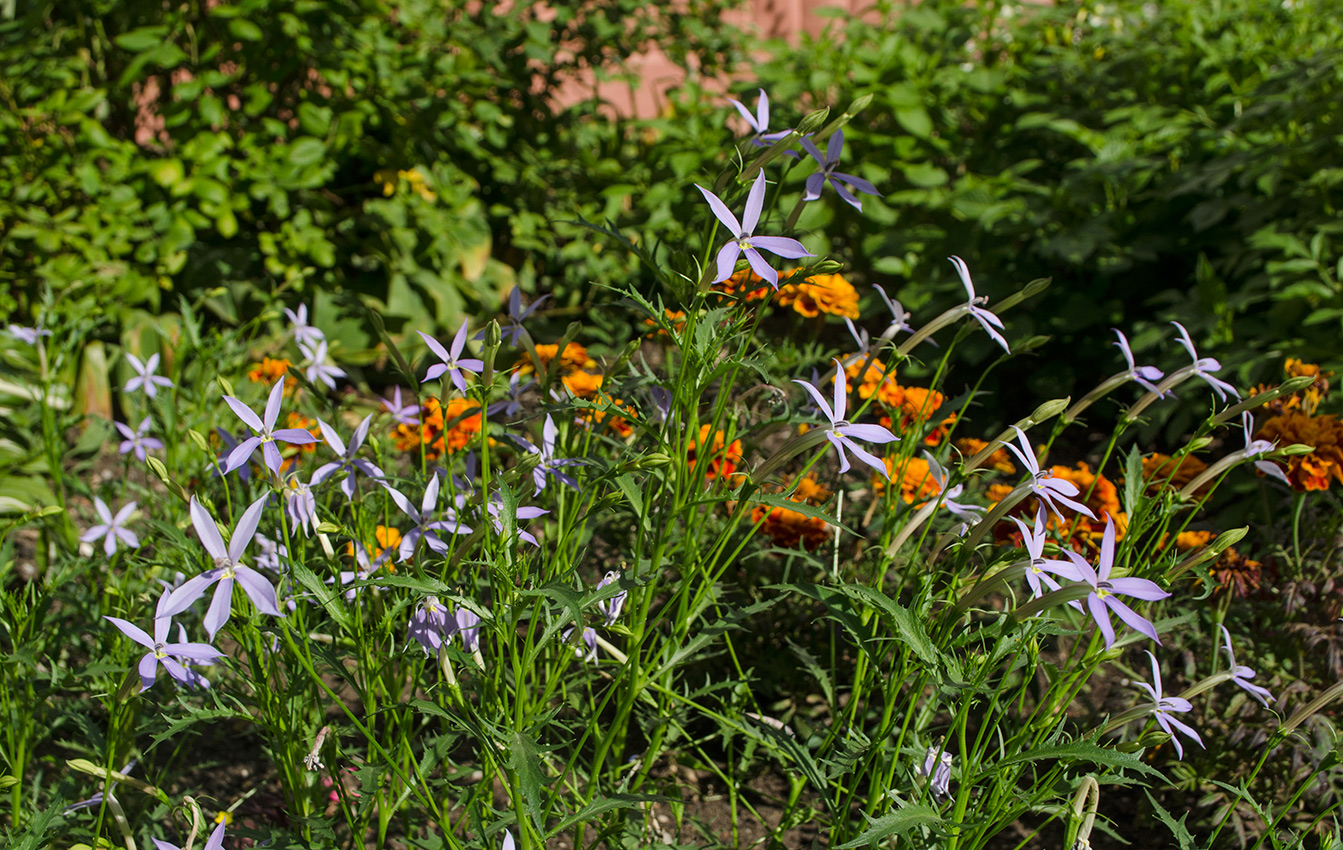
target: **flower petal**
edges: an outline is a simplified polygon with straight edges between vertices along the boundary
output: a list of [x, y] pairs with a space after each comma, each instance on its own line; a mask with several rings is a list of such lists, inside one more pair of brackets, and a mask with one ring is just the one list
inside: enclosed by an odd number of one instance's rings
[[735, 216], [715, 194], [697, 184], [695, 184], [705, 198], [718, 221], [728, 230], [734, 239], [740, 236], [743, 231], [741, 225]]
[[228, 558], [228, 552], [215, 521], [197, 499], [193, 496], [190, 501], [189, 510], [193, 525], [202, 544], [212, 558], [219, 559]]
[[236, 578], [254, 604], [260, 612], [275, 616], [282, 616], [279, 609], [275, 590], [265, 578], [254, 569], [244, 566], [236, 566], [235, 571]]

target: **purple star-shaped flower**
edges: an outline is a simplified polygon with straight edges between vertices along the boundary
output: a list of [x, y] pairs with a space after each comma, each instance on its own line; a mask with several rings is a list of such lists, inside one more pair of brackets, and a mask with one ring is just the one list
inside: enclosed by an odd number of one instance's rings
[[[608, 626], [614, 624], [619, 617], [629, 592], [623, 590], [608, 599], [598, 601], [597, 605], [603, 616], [605, 622]], [[607, 572], [596, 586], [597, 591], [611, 584], [618, 582], [621, 576], [620, 572], [613, 570]]]
[[479, 651], [480, 640], [479, 635], [479, 626], [481, 619], [475, 612], [463, 606], [459, 606], [454, 614], [454, 618], [457, 628], [456, 633], [461, 637], [464, 650], [469, 653], [475, 653]]
[[125, 439], [119, 446], [119, 453], [124, 454], [133, 452], [141, 462], [146, 461], [146, 450], [158, 450], [164, 448], [164, 444], [158, 439], [146, 436], [152, 420], [146, 416], [134, 432], [126, 424], [115, 422], [115, 426]]
[[763, 209], [766, 182], [763, 169], [758, 174], [749, 192], [741, 223], [717, 195], [696, 184], [719, 221], [733, 236], [719, 251], [716, 258], [718, 276], [714, 283], [726, 280], [733, 274], [738, 257], [744, 253], [752, 269], [776, 289], [778, 288], [778, 274], [764, 259], [759, 251], [764, 250], [784, 258], [791, 259], [814, 256], [797, 240], [784, 237], [753, 236]]
[[30, 345], [36, 346], [41, 338], [51, 336], [51, 331], [39, 327], [33, 328], [29, 328], [13, 324], [9, 324], [7, 329], [9, 333], [18, 339]]
[[320, 381], [330, 389], [336, 389], [335, 378], [346, 377], [346, 372], [338, 367], [328, 362], [328, 343], [323, 339], [310, 346], [300, 341], [299, 347], [305, 358], [304, 374], [309, 382], [315, 384]]
[[509, 435], [528, 452], [539, 456], [538, 462], [532, 473], [534, 483], [536, 487], [534, 495], [541, 493], [545, 486], [547, 477], [553, 477], [559, 482], [576, 490], [580, 488], [576, 480], [567, 474], [560, 471], [561, 467], [584, 464], [584, 460], [572, 458], [554, 458], [558, 429], [549, 413], [547, 414], [542, 433], [542, 444], [539, 448], [523, 438], [513, 435]]
[[[523, 323], [551, 296], [549, 294], [543, 295], [533, 301], [523, 310], [521, 300], [521, 289], [515, 286], [511, 291], [509, 299], [508, 315], [511, 321], [501, 328], [501, 340], [508, 341], [513, 347], [521, 347], [526, 330]], [[477, 334], [477, 339], [483, 338], [483, 331]]]
[[295, 312], [287, 308], [283, 309], [291, 323], [291, 327], [295, 340], [300, 346], [305, 345], [312, 346], [325, 340], [324, 334], [318, 327], [308, 324], [308, 309], [306, 304], [300, 304]]
[[449, 639], [458, 629], [457, 621], [449, 616], [447, 607], [435, 596], [431, 595], [425, 599], [412, 615], [408, 625], [407, 640], [413, 639], [421, 645], [427, 656], [436, 654], [445, 641]]
[[912, 313], [904, 310], [901, 304], [898, 300], [891, 299], [879, 284], [872, 285], [893, 316], [893, 320], [885, 334], [892, 338], [900, 332], [912, 332], [912, 328], [908, 323]]
[[[768, 97], [762, 89], [758, 89], [758, 96], [756, 114], [752, 115], [745, 105], [734, 99], [728, 99], [756, 135], [751, 142], [754, 146], [765, 147], [777, 141], [787, 135], [791, 130], [785, 130], [772, 133], [768, 132], [768, 128], [770, 120], [770, 109]], [[794, 157], [799, 156], [794, 152], [790, 152]]]
[[311, 485], [317, 485], [343, 470], [346, 474], [340, 486], [347, 499], [352, 499], [355, 488], [355, 473], [359, 472], [372, 479], [381, 479], [384, 475], [381, 469], [370, 461], [355, 457], [365, 440], [372, 420], [371, 415], [364, 419], [354, 431], [348, 448], [333, 427], [318, 418], [318, 424], [326, 443], [338, 454], [338, 460], [327, 463], [315, 470], [311, 479]]
[[1151, 661], [1154, 679], [1154, 686], [1143, 682], [1135, 683], [1153, 698], [1153, 715], [1159, 725], [1171, 738], [1171, 742], [1177, 751], [1177, 755], [1181, 760], [1183, 756], [1182, 744], [1176, 734], [1177, 730], [1204, 748], [1204, 745], [1198, 733], [1192, 728], [1174, 717], [1172, 713], [1185, 713], [1192, 710], [1192, 704], [1186, 699], [1178, 697], [1168, 697], [1163, 695], [1162, 681], [1156, 658], [1150, 651], [1146, 651]]
[[123, 619], [109, 616], [105, 617], [125, 635], [151, 651], [143, 655], [138, 665], [138, 671], [142, 681], [141, 693], [152, 686], [156, 680], [157, 668], [161, 664], [174, 679], [184, 684], [191, 684], [193, 675], [178, 659], [188, 659], [209, 664], [224, 654], [208, 644], [183, 642], [167, 643], [171, 624], [171, 615], [166, 611], [172, 591], [165, 588], [157, 604], [153, 637], [135, 625]]
[[1023, 546], [1027, 549], [1031, 562], [1026, 571], [1026, 577], [1034, 598], [1039, 599], [1044, 593], [1043, 587], [1052, 591], [1060, 589], [1060, 585], [1050, 574], [1058, 575], [1073, 581], [1082, 581], [1081, 573], [1068, 561], [1043, 557], [1043, 550], [1046, 542], [1045, 527], [1046, 512], [1042, 504], [1038, 509], [1033, 528], [1017, 517], [1009, 517], [1021, 530], [1023, 537]]
[[467, 391], [467, 385], [463, 372], [477, 374], [485, 367], [482, 360], [471, 358], [462, 358], [466, 345], [468, 332], [467, 321], [463, 322], [455, 337], [450, 350], [446, 349], [435, 339], [422, 331], [418, 332], [430, 349], [443, 362], [430, 366], [422, 383], [438, 378], [446, 372], [454, 385], [464, 395]]
[[447, 509], [445, 520], [433, 520], [432, 517], [436, 509], [441, 485], [438, 475], [432, 475], [422, 499], [421, 506], [418, 510], [408, 498], [392, 487], [387, 486], [388, 493], [398, 507], [415, 523], [415, 527], [402, 537], [398, 550], [398, 560], [403, 562], [410, 559], [421, 537], [430, 549], [439, 554], [447, 553], [449, 546], [435, 533], [442, 530], [457, 535], [471, 533], [472, 529], [456, 521], [456, 513], [452, 508]]
[[1111, 328], [1118, 338], [1114, 345], [1120, 349], [1128, 367], [1126, 374], [1145, 389], [1156, 394], [1160, 397], [1164, 395], [1153, 382], [1161, 380], [1164, 375], [1160, 369], [1152, 366], [1136, 366], [1134, 357], [1126, 337], [1123, 332], [1116, 328]]
[[110, 558], [116, 552], [118, 538], [133, 550], [140, 545], [137, 535], [122, 526], [136, 510], [137, 502], [131, 501], [125, 505], [113, 516], [108, 506], [101, 498], [94, 496], [95, 509], [102, 522], [89, 528], [79, 539], [83, 542], [92, 542], [102, 536], [106, 556]]
[[1239, 400], [1241, 396], [1237, 389], [1232, 385], [1213, 376], [1210, 372], [1220, 370], [1221, 366], [1220, 362], [1214, 358], [1199, 358], [1195, 348], [1186, 328], [1180, 322], [1172, 321], [1171, 324], [1178, 328], [1179, 332], [1178, 342], [1186, 349], [1193, 361], [1193, 374], [1201, 378], [1213, 388], [1220, 400], [1225, 402], [1228, 393]]
[[[548, 510], [532, 506], [518, 506], [514, 515], [518, 537], [534, 546], [538, 546], [539, 542], [534, 535], [523, 529], [517, 520], [533, 519], [548, 514]], [[502, 519], [503, 499], [499, 493], [495, 492], [486, 503], [487, 512], [490, 520], [496, 532], [502, 534], [504, 530]]]
[[825, 434], [826, 439], [835, 447], [840, 459], [840, 474], [847, 472], [850, 466], [845, 447], [854, 453], [857, 458], [889, 479], [889, 473], [884, 463], [855, 443], [853, 438], [883, 444], [900, 439], [886, 428], [873, 424], [851, 424], [844, 419], [847, 401], [846, 379], [842, 366], [835, 359], [836, 375], [834, 384], [833, 407], [827, 403], [817, 388], [810, 383], [797, 379], [793, 381], [805, 389], [817, 404], [820, 411], [830, 422]]
[[987, 296], [977, 296], [967, 265], [960, 257], [954, 256], [948, 258], [955, 268], [968, 295], [968, 299], [964, 309], [980, 324], [987, 334], [1007, 352], [1011, 353], [1006, 339], [995, 329], [1003, 329], [1004, 325], [996, 315], [980, 305], [988, 302]]
[[296, 527], [307, 537], [310, 529], [315, 533], [318, 522], [316, 511], [316, 499], [310, 484], [302, 482], [296, 475], [292, 475], [284, 489], [287, 514]]
[[1151, 601], [1167, 598], [1171, 595], [1150, 580], [1131, 577], [1110, 579], [1115, 551], [1115, 530], [1113, 520], [1107, 516], [1107, 524], [1102, 540], [1099, 559], [1095, 568], [1075, 552], [1066, 549], [1065, 554], [1072, 560], [1080, 580], [1093, 589], [1086, 599], [1087, 608], [1104, 637], [1107, 650], [1114, 644], [1115, 634], [1109, 616], [1111, 610], [1124, 622], [1160, 645], [1160, 640], [1152, 623], [1135, 612], [1119, 599], [1120, 595]]
[[191, 519], [202, 544], [214, 561], [215, 567], [185, 582], [173, 592], [166, 610], [159, 616], [175, 616], [188, 608], [203, 595], [210, 585], [219, 582], [203, 622], [211, 641], [231, 616], [231, 601], [235, 580], [242, 585], [244, 591], [261, 612], [274, 616], [281, 616], [275, 591], [262, 574], [242, 562], [243, 555], [255, 535], [267, 497], [263, 495], [246, 509], [237, 524], [226, 547], [212, 516], [193, 496], [190, 503]]
[[147, 361], [143, 362], [132, 353], [126, 352], [127, 359], [137, 375], [129, 380], [124, 387], [124, 391], [131, 392], [142, 388], [147, 397], [155, 399], [159, 387], [173, 387], [173, 382], [166, 377], [157, 375], [156, 371], [160, 361], [160, 355], [156, 353], [152, 354]]
[[963, 491], [964, 484], [959, 484], [947, 491], [946, 484], [948, 478], [946, 470], [942, 468], [931, 453], [925, 450], [923, 454], [928, 464], [929, 474], [937, 486], [939, 491], [942, 495], [942, 505], [948, 509], [953, 515], [965, 520], [980, 520], [979, 514], [985, 511], [983, 507], [958, 503], [954, 500], [960, 496]]
[[[1275, 446], [1272, 442], [1265, 440], [1256, 440], [1252, 439], [1253, 417], [1249, 411], [1243, 411], [1242, 416], [1242, 423], [1245, 445], [1242, 453], [1247, 457], [1254, 457], [1274, 450]], [[1291, 487], [1291, 483], [1280, 465], [1270, 460], [1255, 460], [1254, 467], [1262, 473]]]
[[1224, 648], [1227, 652], [1233, 683], [1248, 693], [1265, 707], [1269, 709], [1269, 700], [1273, 699], [1271, 692], [1266, 688], [1253, 684], [1250, 680], [1254, 678], [1256, 674], [1254, 670], [1244, 665], [1238, 665], [1232, 648], [1230, 634], [1224, 625], [1218, 624], [1224, 638]]
[[282, 401], [284, 378], [276, 382], [269, 395], [264, 411], [264, 420], [239, 400], [231, 396], [223, 396], [226, 402], [243, 422], [254, 431], [255, 435], [244, 440], [230, 452], [224, 470], [226, 474], [246, 464], [258, 445], [262, 447], [265, 465], [277, 476], [282, 460], [276, 441], [305, 446], [319, 441], [306, 430], [297, 428], [274, 429]]
[[1021, 446], [1020, 450], [1011, 443], [1006, 443], [1006, 448], [1016, 455], [1032, 477], [1031, 486], [1033, 494], [1043, 502], [1048, 504], [1060, 521], [1064, 520], [1056, 504], [1055, 500], [1092, 519], [1097, 519], [1087, 506], [1071, 498], [1080, 492], [1077, 486], [1068, 480], [1054, 478], [1051, 470], [1041, 470], [1036, 459], [1034, 451], [1025, 434], [1020, 428], [1014, 425]]
[[[580, 634], [580, 645], [575, 645], [575, 656], [588, 663], [598, 664], [597, 643], [597, 635], [594, 629], [590, 627], [584, 627]], [[568, 644], [574, 632], [574, 627], [569, 627], [562, 633], [562, 641]]]
[[521, 382], [522, 375], [515, 372], [510, 375], [509, 382], [509, 387], [504, 398], [487, 406], [487, 415], [492, 417], [502, 413], [505, 418], [510, 418], [516, 415], [521, 409], [521, 395], [536, 382], [529, 380], [525, 383]]
[[380, 399], [383, 405], [397, 423], [412, 426], [418, 425], [420, 408], [418, 403], [413, 400], [408, 404], [403, 404], [402, 390], [399, 386], [395, 388], [393, 400]]
[[844, 201], [861, 212], [862, 208], [861, 201], [853, 194], [852, 190], [876, 196], [881, 195], [873, 184], [866, 180], [853, 175], [834, 171], [838, 164], [843, 145], [843, 133], [840, 129], [830, 137], [824, 157], [808, 137], [803, 137], [800, 142], [805, 151], [820, 165], [820, 170], [807, 178], [804, 201], [811, 201], [819, 199], [825, 183], [829, 182]]

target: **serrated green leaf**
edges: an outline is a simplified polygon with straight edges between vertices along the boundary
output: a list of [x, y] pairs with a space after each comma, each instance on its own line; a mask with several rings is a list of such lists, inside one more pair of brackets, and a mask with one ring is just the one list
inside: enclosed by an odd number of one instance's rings
[[939, 823], [941, 819], [936, 810], [929, 806], [920, 804], [907, 806], [870, 822], [868, 828], [853, 840], [837, 846], [834, 850], [872, 846], [893, 835], [904, 835], [914, 828]]

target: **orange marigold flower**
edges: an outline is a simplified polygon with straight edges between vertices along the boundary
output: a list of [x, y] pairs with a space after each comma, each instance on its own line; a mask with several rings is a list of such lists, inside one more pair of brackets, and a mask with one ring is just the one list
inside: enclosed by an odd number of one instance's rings
[[1328, 490], [1331, 477], [1343, 483], [1343, 426], [1335, 415], [1310, 416], [1299, 412], [1290, 411], [1267, 420], [1256, 435], [1256, 439], [1266, 439], [1284, 445], [1299, 443], [1315, 447], [1313, 452], [1274, 461], [1279, 464], [1286, 463], [1286, 475], [1296, 491]]
[[[391, 572], [395, 572], [396, 551], [401, 543], [402, 535], [398, 528], [390, 526], [378, 525], [375, 530], [374, 537], [374, 543], [366, 544], [365, 549], [370, 555], [370, 560], [374, 562], [387, 555], [385, 567]], [[346, 552], [348, 556], [355, 557], [354, 541], [346, 543]]]
[[595, 398], [603, 384], [603, 375], [580, 370], [561, 376], [561, 382], [575, 397], [587, 399]]
[[[622, 438], [628, 438], [633, 432], [633, 427], [625, 416], [615, 415], [608, 416], [608, 410], [587, 409], [579, 421], [588, 424], [601, 424], [613, 431]], [[591, 400], [598, 404], [610, 405], [625, 411], [628, 418], [637, 418], [633, 410], [621, 400], [613, 397], [606, 393], [598, 392], [593, 395]]]
[[698, 459], [697, 454], [699, 447], [709, 444], [710, 448], [705, 475], [706, 481], [733, 476], [742, 458], [742, 445], [740, 439], [727, 443], [724, 433], [720, 431], [713, 431], [711, 425], [706, 424], [700, 427], [698, 440], [693, 440], [689, 443], [687, 468], [694, 470]]
[[[832, 530], [824, 521], [784, 507], [758, 505], [753, 508], [751, 520], [780, 547], [793, 548], [802, 543], [808, 551], [814, 551], [832, 538]], [[790, 501], [817, 506], [830, 498], [830, 491], [818, 483], [809, 475], [799, 480], [794, 492], [788, 497]]]
[[[901, 465], [897, 467], [897, 458], [887, 457], [883, 459], [891, 482], [899, 481], [901, 499], [907, 503], [912, 504], [916, 501], [922, 502], [937, 495], [941, 489], [931, 474], [928, 462], [924, 458], [912, 457], [904, 459]], [[873, 475], [872, 484], [875, 494], [882, 495], [888, 482], [880, 476]]]
[[1178, 550], [1183, 551], [1188, 551], [1208, 545], [1213, 536], [1211, 531], [1201, 530], [1195, 530], [1181, 532], [1177, 535], [1175, 543]]
[[791, 306], [795, 312], [807, 317], [814, 317], [824, 313], [854, 319], [859, 318], [858, 303], [858, 293], [848, 281], [838, 274], [817, 274], [799, 281], [780, 284], [776, 302], [781, 306]]
[[[1154, 495], [1166, 488], [1179, 491], [1207, 469], [1207, 464], [1192, 455], [1186, 455], [1177, 462], [1171, 456], [1159, 453], [1154, 453], [1142, 458], [1142, 477], [1147, 484], [1146, 491], [1148, 495]], [[1207, 485], [1193, 495], [1201, 496], [1207, 493]]]
[[393, 444], [400, 450], [406, 452], [417, 451], [423, 443], [426, 458], [436, 460], [446, 453], [451, 454], [469, 445], [481, 431], [480, 406], [464, 398], [451, 398], [445, 410], [437, 398], [430, 397], [422, 405], [420, 425], [399, 424], [392, 433]]
[[[1266, 403], [1264, 407], [1275, 415], [1290, 411], [1298, 410], [1308, 415], [1315, 415], [1321, 402], [1327, 397], [1330, 386], [1329, 378], [1333, 376], [1333, 372], [1322, 370], [1319, 365], [1308, 363], [1296, 358], [1286, 358], [1283, 369], [1286, 378], [1308, 376], [1315, 377], [1314, 382], [1303, 389], [1289, 395], [1283, 396]], [[1254, 391], [1260, 393], [1271, 389], [1271, 385], [1258, 385]]]
[[297, 385], [297, 380], [287, 374], [292, 364], [287, 359], [279, 358], [273, 358], [266, 356], [260, 363], [254, 364], [252, 369], [248, 373], [248, 377], [251, 382], [271, 386], [282, 377], [286, 378], [284, 393], [288, 395]]
[[[866, 400], [876, 394], [878, 402], [886, 408], [895, 409], [899, 408], [904, 404], [905, 391], [888, 372], [885, 364], [873, 357], [869, 363], [867, 355], [855, 354], [846, 359], [845, 373], [847, 387], [856, 388], [860, 399]], [[858, 379], [858, 372], [865, 362], [869, 364], [860, 382]]]
[[735, 273], [726, 280], [712, 285], [712, 290], [727, 296], [736, 296], [747, 302], [765, 299], [772, 288], [765, 281], [748, 268]]
[[[1001, 447], [988, 455], [987, 464], [990, 468], [1008, 475], [1014, 475], [1017, 471], [1009, 453], [1006, 448]], [[956, 446], [967, 459], [973, 456], [988, 446], [988, 441], [968, 437], [956, 440]]]
[[1236, 552], [1234, 548], [1228, 547], [1211, 567], [1210, 572], [1219, 585], [1216, 592], [1228, 591], [1236, 598], [1246, 598], [1250, 592], [1259, 589], [1262, 578], [1262, 564]]
[[[664, 308], [665, 324], [670, 326], [678, 333], [683, 331], [686, 321], [686, 312], [679, 310], [674, 311]], [[643, 325], [651, 329], [645, 336], [649, 339], [669, 339], [669, 335], [658, 321], [651, 317], [643, 320]]]
[[[597, 366], [596, 361], [590, 357], [585, 347], [573, 342], [567, 344], [561, 355], [557, 344], [536, 345], [535, 350], [543, 372], [549, 371], [550, 365], [558, 354], [560, 362], [558, 372], [562, 376], [581, 370], [594, 370]], [[523, 358], [514, 367], [514, 371], [522, 375], [535, 373], [535, 366], [530, 358]]]

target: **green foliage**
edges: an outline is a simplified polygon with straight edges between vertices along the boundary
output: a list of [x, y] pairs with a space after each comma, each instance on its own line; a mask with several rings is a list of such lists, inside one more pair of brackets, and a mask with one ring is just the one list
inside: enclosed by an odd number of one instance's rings
[[[756, 69], [784, 124], [801, 110], [857, 92], [872, 93], [873, 105], [847, 129], [849, 166], [887, 193], [883, 199], [865, 199], [862, 216], [841, 205], [802, 219], [803, 226], [824, 226], [851, 270], [898, 290], [908, 309], [960, 295], [945, 256], [969, 256], [980, 292], [997, 299], [1007, 293], [1006, 282], [1053, 276], [1053, 294], [1016, 320], [1014, 332], [1053, 336], [1034, 361], [1006, 365], [999, 380], [1031, 390], [1019, 399], [1065, 396], [1113, 371], [1112, 358], [1078, 343], [1105, 338], [1111, 325], [1127, 329], [1139, 356], [1172, 331], [1153, 319], [1182, 318], [1200, 347], [1237, 370], [1244, 384], [1273, 379], [1284, 351], [1334, 363], [1343, 320], [1343, 226], [1337, 219], [1343, 188], [1336, 152], [1343, 81], [1343, 24], [1333, 3], [1256, 0], [1145, 3], [969, 4], [948, 0], [917, 4], [877, 3], [878, 13], [833, 22], [829, 31], [792, 48], [776, 44], [773, 59]], [[1012, 421], [1026, 410], [1006, 398], [994, 419]], [[981, 357], [991, 343], [971, 339], [967, 354]], [[1183, 414], [1173, 421], [1172, 435], [1190, 423]]]

